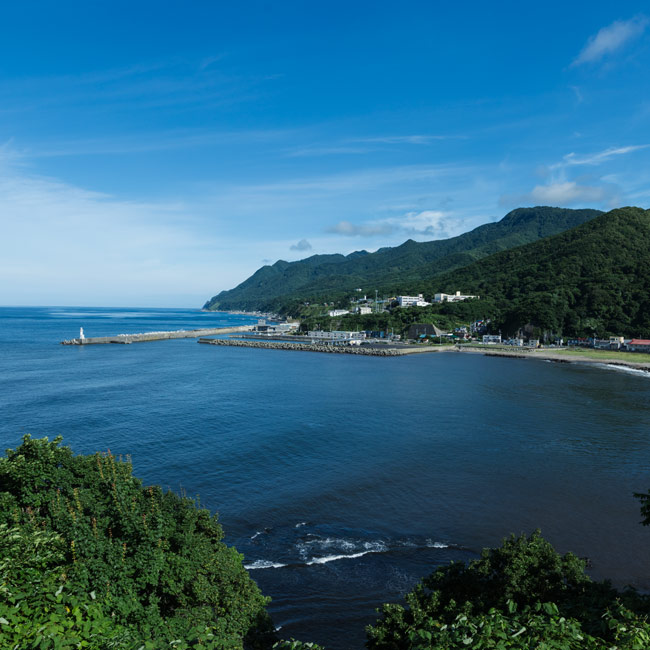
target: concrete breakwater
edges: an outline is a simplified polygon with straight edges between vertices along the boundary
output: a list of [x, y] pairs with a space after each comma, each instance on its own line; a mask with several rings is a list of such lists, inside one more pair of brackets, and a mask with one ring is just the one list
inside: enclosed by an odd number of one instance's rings
[[294, 343], [279, 341], [266, 341], [231, 339], [212, 339], [200, 338], [198, 343], [225, 346], [255, 348], [331, 353], [350, 354], [369, 356], [401, 356], [408, 353], [407, 351], [402, 351], [398, 349], [380, 349], [363, 347], [343, 346], [334, 346], [318, 344]]
[[113, 336], [99, 337], [76, 338], [62, 341], [61, 345], [80, 345], [103, 344], [128, 344], [132, 343], [172, 339], [193, 338], [230, 334], [251, 331], [254, 326], [235, 326], [237, 327], [215, 328], [206, 328], [190, 330], [185, 330], [152, 332], [133, 334], [121, 334]]

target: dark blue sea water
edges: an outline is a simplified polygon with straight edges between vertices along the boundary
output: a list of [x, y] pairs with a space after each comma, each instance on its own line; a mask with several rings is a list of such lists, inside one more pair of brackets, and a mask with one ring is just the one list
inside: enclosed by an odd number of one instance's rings
[[79, 454], [103, 450], [132, 455], [135, 473], [145, 481], [200, 496], [202, 505], [219, 512], [229, 543], [236, 545], [264, 592], [274, 598], [270, 610], [283, 635], [316, 641], [333, 650], [362, 647], [365, 626], [383, 601], [397, 600], [437, 564], [468, 559], [511, 532], [530, 532], [538, 527], [558, 548], [592, 558], [592, 575], [650, 590], [649, 529], [642, 528], [634, 492], [650, 489], [650, 375], [591, 366], [494, 358], [458, 353], [381, 358], [197, 345], [196, 340], [175, 340], [126, 345], [63, 347], [58, 342], [78, 335], [80, 325], [88, 336], [249, 323], [250, 317], [182, 310], [53, 308], [1, 308], [0, 317], [0, 447], [17, 447], [23, 434], [54, 437], [59, 434]]

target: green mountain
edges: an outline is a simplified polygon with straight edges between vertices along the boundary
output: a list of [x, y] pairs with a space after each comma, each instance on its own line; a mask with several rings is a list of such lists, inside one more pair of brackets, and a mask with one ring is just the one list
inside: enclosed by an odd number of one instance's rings
[[524, 246], [498, 253], [471, 265], [442, 275], [422, 286], [425, 291], [451, 291], [457, 289], [480, 296], [492, 305], [494, 320], [505, 333], [511, 334], [525, 325], [534, 326], [538, 331], [568, 336], [615, 335], [650, 338], [650, 211], [632, 206], [611, 211], [570, 230]]
[[569, 229], [586, 222], [603, 213], [596, 210], [575, 210], [547, 207], [517, 208], [498, 222], [483, 225], [465, 234], [448, 239], [420, 243], [410, 240], [397, 247], [381, 249], [374, 253], [360, 251], [347, 255], [317, 255], [292, 263], [280, 260], [271, 266], [264, 266], [234, 289], [221, 292], [206, 303], [203, 309], [216, 310], [252, 310], [291, 311], [291, 306], [306, 301], [316, 302], [346, 300], [358, 287], [370, 295], [376, 288], [381, 292], [409, 292], [422, 290], [421, 284], [430, 280], [432, 276], [464, 266], [495, 253], [535, 241]]

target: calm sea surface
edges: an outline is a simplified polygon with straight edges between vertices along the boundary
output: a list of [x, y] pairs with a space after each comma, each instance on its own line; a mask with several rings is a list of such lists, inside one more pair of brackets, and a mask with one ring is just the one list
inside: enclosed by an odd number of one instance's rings
[[537, 528], [562, 551], [570, 550], [593, 560], [592, 575], [650, 590], [649, 529], [642, 528], [635, 492], [650, 489], [650, 375], [596, 367], [494, 358], [454, 353], [396, 358], [379, 358], [197, 345], [196, 340], [175, 340], [126, 345], [63, 347], [58, 342], [78, 335], [80, 325], [88, 336], [251, 323], [250, 317], [185, 310], [54, 308], [0, 308], [0, 447], [17, 447], [23, 434], [54, 437], [59, 434], [79, 454], [109, 449], [116, 454], [132, 454], [135, 473], [145, 481], [200, 496], [201, 504], [219, 513], [228, 541], [245, 554], [245, 564], [272, 602], [270, 611], [283, 636], [316, 641], [333, 650], [362, 647], [365, 626], [381, 603], [398, 599], [438, 564], [475, 557], [483, 546], [496, 545], [510, 532], [530, 532]]

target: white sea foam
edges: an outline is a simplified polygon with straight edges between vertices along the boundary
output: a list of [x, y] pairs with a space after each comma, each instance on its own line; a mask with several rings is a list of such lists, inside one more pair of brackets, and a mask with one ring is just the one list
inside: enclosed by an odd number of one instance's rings
[[342, 559], [351, 559], [360, 557], [370, 553], [377, 552], [377, 551], [367, 550], [356, 553], [350, 554], [343, 554], [326, 556], [318, 558], [313, 558], [305, 563], [306, 565], [323, 564], [334, 561]]
[[262, 534], [263, 531], [258, 531], [250, 537], [251, 540], [255, 539], [257, 537]]
[[251, 570], [273, 568], [282, 568], [287, 566], [287, 564], [279, 563], [274, 562], [266, 560], [258, 560], [248, 565], [244, 565], [245, 570]]
[[434, 542], [430, 539], [426, 539], [426, 544], [428, 548], [436, 548], [440, 549], [450, 547], [448, 546], [450, 545], [439, 542]]
[[364, 549], [351, 553], [343, 553], [328, 555], [321, 557], [313, 557], [304, 563], [307, 565], [322, 564], [343, 559], [351, 559], [360, 557], [372, 553], [381, 553], [389, 550], [388, 546], [382, 541], [366, 542], [352, 542], [348, 540], [332, 539], [328, 538], [327, 540], [320, 540], [326, 542], [330, 542], [324, 546], [337, 546], [345, 550], [354, 550], [359, 548]]
[[[295, 545], [305, 566], [319, 565], [341, 560], [358, 558], [369, 554], [389, 552], [390, 548], [383, 540], [369, 541], [354, 540], [327, 537], [311, 539]], [[272, 568], [281, 568], [289, 566], [288, 564], [274, 562], [267, 560], [257, 560], [251, 564], [243, 566], [248, 570]], [[442, 549], [449, 548], [447, 544], [430, 539], [426, 539], [425, 544], [428, 548]], [[313, 550], [321, 550], [334, 549], [347, 552], [333, 553], [319, 557], [312, 555]], [[417, 547], [417, 545], [410, 542], [397, 542], [398, 547]]]
[[641, 375], [646, 377], [650, 377], [650, 373], [647, 370], [635, 368], [627, 366], [615, 364], [603, 364], [606, 368], [638, 375]]

